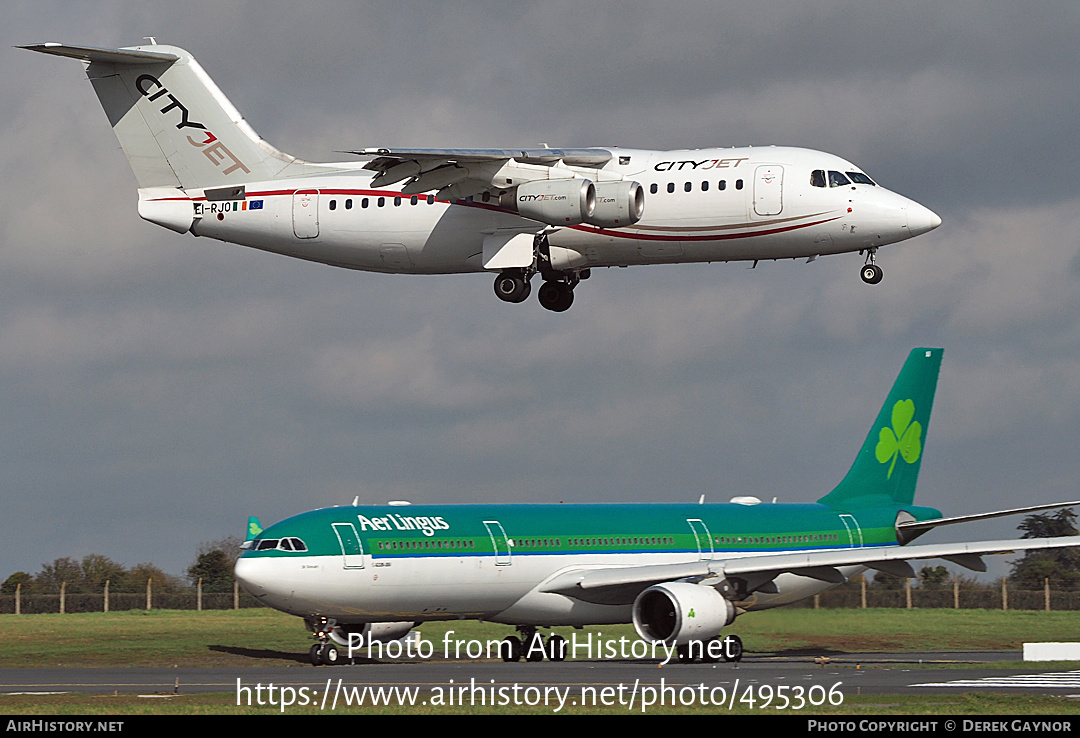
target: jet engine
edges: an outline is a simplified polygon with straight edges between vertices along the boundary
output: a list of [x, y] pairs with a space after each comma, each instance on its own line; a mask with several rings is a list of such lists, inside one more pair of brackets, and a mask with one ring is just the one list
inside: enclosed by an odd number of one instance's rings
[[668, 645], [684, 645], [692, 641], [705, 641], [719, 634], [722, 628], [731, 623], [736, 615], [734, 606], [713, 587], [683, 582], [673, 582], [655, 585], [643, 591], [635, 600], [632, 610], [632, 617], [635, 630], [642, 639], [649, 641], [661, 641]]
[[[417, 623], [409, 621], [407, 622], [387, 622], [356, 624], [346, 624], [338, 625], [328, 631], [329, 637], [337, 644], [346, 647], [350, 646], [350, 635], [353, 639], [351, 646], [356, 647], [366, 646], [369, 642], [379, 642], [383, 643], [403, 638]], [[355, 638], [358, 633], [360, 639]]]
[[521, 216], [552, 225], [575, 225], [586, 221], [592, 217], [596, 204], [596, 187], [590, 180], [574, 178], [573, 179], [539, 180], [522, 184], [516, 189], [514, 206]]
[[645, 202], [645, 191], [639, 183], [631, 181], [595, 183], [596, 205], [592, 216], [586, 219], [587, 223], [604, 228], [611, 228], [631, 225], [639, 221], [643, 215]]

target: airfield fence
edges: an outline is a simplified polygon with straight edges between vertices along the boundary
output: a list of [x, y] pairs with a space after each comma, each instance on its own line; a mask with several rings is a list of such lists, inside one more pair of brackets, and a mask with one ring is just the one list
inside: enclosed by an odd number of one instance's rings
[[11, 595], [0, 595], [0, 614], [86, 613], [91, 612], [157, 609], [184, 610], [219, 610], [264, 607], [253, 596], [241, 591], [222, 593], [192, 592], [150, 592], [148, 605], [148, 594], [144, 591], [139, 593], [125, 592], [110, 592], [106, 598], [104, 592], [90, 593], [34, 593]]
[[[788, 606], [794, 608], [852, 609], [862, 608], [975, 609], [1045, 610], [1063, 611], [1080, 610], [1080, 590], [1069, 590], [1044, 588], [1039, 590], [1017, 590], [992, 586], [931, 589], [918, 587], [908, 589], [881, 589], [867, 586], [865, 592], [858, 586], [847, 586], [829, 590], [817, 596]], [[100, 612], [106, 609], [104, 592], [91, 593], [71, 593], [0, 595], [0, 614], [77, 613]], [[216, 610], [263, 607], [256, 599], [240, 590], [226, 593], [202, 593], [201, 600], [196, 592], [151, 592], [149, 609]], [[108, 611], [147, 610], [147, 593], [111, 592], [108, 596]]]

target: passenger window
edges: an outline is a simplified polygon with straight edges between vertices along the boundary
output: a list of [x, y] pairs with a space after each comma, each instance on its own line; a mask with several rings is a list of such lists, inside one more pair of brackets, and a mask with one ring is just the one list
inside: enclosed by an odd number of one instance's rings
[[655, 195], [658, 191], [658, 184], [654, 183], [650, 185], [650, 193]]
[[383, 207], [385, 203], [385, 198], [383, 197], [379, 197], [377, 201], [377, 206], [379, 207]]
[[826, 179], [824, 170], [814, 170], [811, 174], [811, 186], [823, 188], [826, 187]]
[[726, 180], [722, 180], [718, 182], [718, 188], [721, 192], [722, 191], [726, 190]]
[[692, 188], [692, 183], [687, 181], [684, 185], [684, 191], [687, 192], [691, 192]]
[[336, 210], [336, 200], [331, 200], [329, 204], [329, 208], [331, 211]]
[[675, 187], [674, 183], [668, 183], [667, 188], [668, 193], [672, 193], [675, 191]]
[[346, 199], [345, 204], [345, 209], [350, 210], [348, 209], [352, 209], [353, 203], [352, 199]]
[[400, 206], [401, 204], [402, 199], [399, 195], [394, 198], [394, 205], [396, 206]]
[[701, 183], [701, 187], [702, 191], [708, 191], [709, 189], [709, 183], [708, 181], [704, 181]]
[[434, 203], [435, 201], [435, 196], [433, 195], [428, 195], [427, 198], [427, 202], [429, 205]]
[[413, 195], [410, 199], [410, 204], [412, 205], [416, 205], [418, 201], [418, 197], [417, 195]]
[[364, 197], [361, 201], [361, 207], [363, 208], [367, 208], [369, 204], [369, 199]]
[[744, 180], [740, 179], [735, 181], [735, 187], [738, 191], [739, 190], [743, 189], [743, 181]]
[[829, 186], [834, 187], [850, 185], [850, 180], [842, 173], [835, 171], [829, 171]]

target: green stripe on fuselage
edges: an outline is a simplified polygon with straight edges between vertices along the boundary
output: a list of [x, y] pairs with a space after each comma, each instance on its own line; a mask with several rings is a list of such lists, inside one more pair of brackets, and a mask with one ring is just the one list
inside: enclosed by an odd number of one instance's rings
[[[332, 524], [352, 523], [364, 550], [373, 560], [438, 556], [496, 556], [499, 531], [505, 531], [511, 556], [605, 553], [701, 553], [708, 558], [718, 558], [726, 554], [896, 545], [894, 524], [898, 508], [894, 507], [845, 513], [819, 504], [762, 504], [754, 505], [726, 504], [688, 504], [430, 505], [327, 508], [298, 515], [268, 527], [257, 540], [300, 538], [308, 548], [303, 554], [279, 550], [247, 551], [243, 556], [341, 556], [343, 552]], [[935, 509], [905, 506], [919, 520], [941, 516]]]

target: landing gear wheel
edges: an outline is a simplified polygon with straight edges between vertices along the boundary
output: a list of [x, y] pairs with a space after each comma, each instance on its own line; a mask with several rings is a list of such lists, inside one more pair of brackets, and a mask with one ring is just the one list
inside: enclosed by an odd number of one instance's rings
[[743, 656], [743, 644], [740, 638], [736, 635], [727, 635], [722, 640], [722, 657], [725, 662], [740, 662]]
[[883, 275], [882, 269], [875, 264], [872, 263], [864, 265], [862, 269], [861, 276], [863, 281], [869, 284], [876, 284], [882, 281]]
[[523, 653], [523, 647], [522, 642], [517, 636], [509, 636], [502, 641], [504, 645], [499, 648], [504, 662], [519, 662]]
[[317, 643], [313, 645], [309, 651], [309, 659], [313, 666], [319, 666], [323, 664], [320, 656], [319, 651], [322, 646], [322, 644]]
[[556, 312], [564, 312], [572, 305], [574, 297], [573, 289], [568, 283], [561, 281], [546, 281], [538, 291], [538, 299], [543, 308]]
[[554, 634], [549, 637], [547, 644], [547, 652], [549, 660], [559, 662], [564, 661], [567, 647], [564, 637]]
[[503, 272], [496, 277], [494, 284], [494, 292], [501, 300], [512, 303], [519, 303], [524, 301], [529, 295], [531, 291], [531, 285], [522, 274]]
[[318, 654], [321, 663], [330, 666], [338, 665], [341, 661], [341, 656], [340, 652], [335, 645], [328, 643], [320, 646]]

